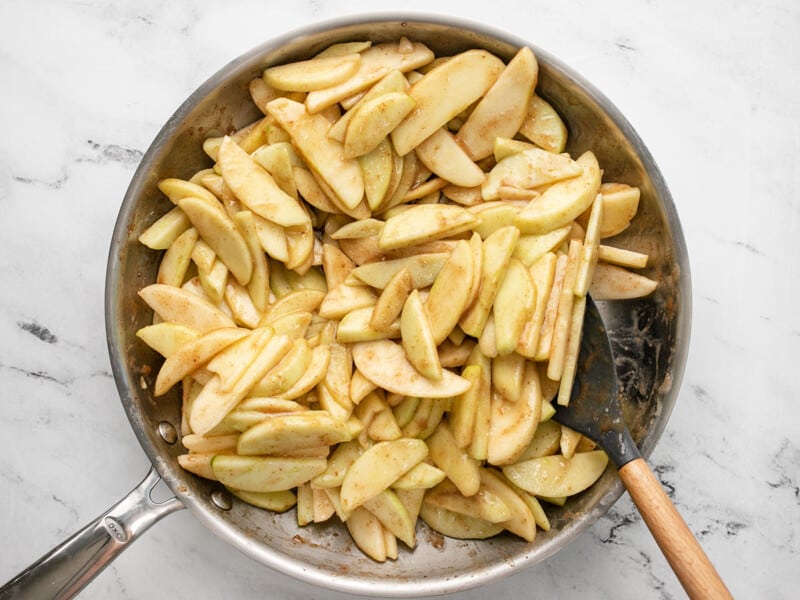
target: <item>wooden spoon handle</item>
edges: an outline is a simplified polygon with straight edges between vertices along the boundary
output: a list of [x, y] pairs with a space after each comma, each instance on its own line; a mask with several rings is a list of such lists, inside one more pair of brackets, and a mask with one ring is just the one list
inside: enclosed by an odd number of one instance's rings
[[683, 519], [644, 460], [638, 457], [619, 468], [619, 474], [625, 486], [656, 541], [691, 600], [705, 600], [732, 599], [731, 594]]

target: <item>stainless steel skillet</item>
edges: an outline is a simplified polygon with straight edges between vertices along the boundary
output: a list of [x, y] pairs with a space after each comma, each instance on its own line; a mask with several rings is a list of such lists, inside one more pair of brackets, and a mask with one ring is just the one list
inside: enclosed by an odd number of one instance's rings
[[[178, 466], [176, 457], [183, 452], [176, 430], [180, 421], [178, 393], [155, 400], [151, 392], [159, 358], [135, 337], [136, 330], [151, 321], [151, 313], [135, 293], [154, 279], [159, 256], [136, 242], [140, 232], [171, 206], [154, 185], [162, 176], [187, 177], [210, 164], [200, 148], [204, 138], [243, 126], [259, 116], [248, 95], [248, 82], [266, 66], [309, 57], [326, 46], [339, 41], [371, 39], [375, 42], [394, 40], [403, 35], [429, 45], [439, 55], [481, 46], [508, 60], [520, 45], [532, 46], [540, 65], [538, 92], [554, 104], [567, 123], [570, 133], [569, 151], [574, 154], [592, 148], [605, 170], [605, 179], [639, 186], [642, 191], [640, 214], [634, 225], [622, 235], [621, 245], [649, 253], [652, 259], [648, 274], [662, 283], [650, 298], [600, 306], [614, 346], [625, 417], [644, 455], [648, 455], [663, 431], [677, 396], [688, 348], [691, 297], [688, 257], [678, 217], [666, 185], [651, 155], [628, 122], [602, 94], [532, 42], [449, 17], [379, 15], [324, 23], [291, 33], [256, 48], [225, 66], [187, 99], [164, 126], [144, 156], [121, 206], [108, 258], [106, 290], [106, 326], [110, 358], [122, 405], [153, 468], [145, 480], [115, 507], [0, 589], [0, 597], [71, 597], [154, 522], [174, 511], [187, 506], [201, 523], [242, 552], [269, 567], [311, 583], [340, 591], [379, 596], [414, 596], [438, 594], [477, 586], [551, 557], [606, 512], [623, 491], [612, 469], [591, 489], [549, 514], [553, 528], [529, 544], [508, 535], [478, 542], [444, 539], [420, 526], [420, 545], [390, 564], [377, 564], [354, 549], [344, 528], [328, 525], [297, 529], [293, 511], [279, 516], [233, 500], [220, 486], [187, 473]], [[175, 496], [161, 504], [152, 501], [150, 491], [161, 478]]]

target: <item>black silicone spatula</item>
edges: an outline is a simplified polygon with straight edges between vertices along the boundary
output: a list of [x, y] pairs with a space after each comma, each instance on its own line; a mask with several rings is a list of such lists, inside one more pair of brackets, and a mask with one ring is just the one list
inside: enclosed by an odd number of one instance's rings
[[577, 374], [568, 406], [557, 406], [554, 418], [564, 425], [577, 431], [596, 442], [608, 455], [617, 468], [620, 478], [670, 565], [690, 598], [700, 600], [732, 598], [728, 590], [691, 531], [640, 454], [623, 419], [621, 408], [617, 396], [617, 376], [612, 349], [600, 314], [591, 298], [587, 298]]

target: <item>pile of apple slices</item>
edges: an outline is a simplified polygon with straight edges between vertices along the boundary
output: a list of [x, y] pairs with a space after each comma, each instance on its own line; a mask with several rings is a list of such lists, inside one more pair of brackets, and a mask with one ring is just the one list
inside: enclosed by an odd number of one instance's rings
[[551, 420], [554, 402], [567, 403], [573, 382], [587, 292], [599, 299], [631, 298], [652, 293], [657, 283], [636, 272], [647, 264], [648, 255], [602, 243], [627, 228], [638, 210], [639, 190], [623, 183], [601, 181], [601, 167], [590, 150], [575, 158], [565, 153], [567, 129], [552, 106], [535, 94], [538, 66], [532, 51], [523, 47], [508, 64], [480, 48], [438, 58], [425, 45], [402, 39], [394, 43], [354, 42], [334, 45], [310, 60], [267, 68], [250, 86], [251, 96], [265, 117], [227, 136], [207, 139], [203, 146], [214, 165], [186, 179], [164, 178], [158, 187], [176, 205], [141, 234], [140, 242], [163, 253], [156, 281], [139, 292], [156, 317], [137, 334], [164, 358], [152, 386], [157, 397], [179, 384], [182, 390], [182, 467], [200, 476], [219, 481], [244, 502], [278, 512], [295, 507], [299, 526], [336, 517], [346, 524], [359, 548], [378, 562], [398, 556], [398, 540], [413, 549], [418, 518], [448, 537], [485, 538], [507, 530], [529, 541], [550, 524], [540, 501], [557, 504], [590, 486], [605, 470], [608, 458], [588, 440]]

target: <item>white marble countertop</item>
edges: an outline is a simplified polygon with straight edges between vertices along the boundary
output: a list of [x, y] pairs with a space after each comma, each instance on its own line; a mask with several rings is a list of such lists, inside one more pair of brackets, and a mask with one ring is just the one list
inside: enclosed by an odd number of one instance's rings
[[[778, 0], [731, 4], [719, 1], [537, 2], [386, 2], [311, 0], [304, 2], [39, 1], [0, 4], [0, 72], [3, 82], [0, 100], [0, 391], [0, 582], [6, 581], [51, 547], [117, 501], [145, 476], [149, 463], [128, 424], [110, 370], [103, 324], [103, 298], [106, 256], [117, 209], [140, 158], [161, 125], [189, 93], [230, 59], [273, 36], [320, 20], [382, 8], [448, 13], [503, 29], [550, 51], [596, 85], [625, 113], [653, 153], [673, 192], [691, 256], [694, 313], [690, 355], [678, 403], [650, 463], [737, 598], [796, 598], [800, 586], [800, 413], [794, 376], [800, 349], [800, 274], [796, 261], [800, 249], [800, 9], [796, 3]], [[329, 595], [264, 567], [227, 546], [184, 510], [153, 527], [85, 590], [82, 598], [303, 598]], [[483, 588], [453, 595], [460, 600], [488, 597], [666, 599], [685, 596], [626, 495], [584, 535], [549, 561]]]

